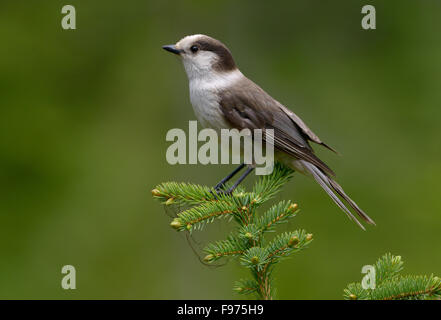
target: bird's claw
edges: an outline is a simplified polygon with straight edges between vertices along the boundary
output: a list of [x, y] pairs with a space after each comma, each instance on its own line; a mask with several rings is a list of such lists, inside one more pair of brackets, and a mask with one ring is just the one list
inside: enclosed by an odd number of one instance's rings
[[232, 190], [226, 190], [222, 189], [225, 187], [224, 185], [220, 185], [213, 188], [210, 192], [211, 193], [212, 193], [215, 199], [218, 200], [217, 195], [230, 195], [232, 194]]

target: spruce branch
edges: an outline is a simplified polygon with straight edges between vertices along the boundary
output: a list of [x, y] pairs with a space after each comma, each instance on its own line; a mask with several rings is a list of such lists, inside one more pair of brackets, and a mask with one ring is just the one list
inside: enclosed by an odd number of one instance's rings
[[217, 218], [222, 218], [235, 217], [239, 219], [242, 217], [238, 211], [237, 213], [237, 207], [233, 204], [229, 202], [223, 201], [210, 201], [197, 206], [193, 207], [178, 214], [176, 218], [172, 221], [171, 226], [180, 231], [186, 229], [191, 231], [195, 227], [201, 229], [205, 224], [213, 222]]
[[246, 279], [242, 279], [240, 280], [235, 282], [235, 284], [233, 290], [238, 293], [240, 294], [249, 295], [257, 292], [259, 288], [259, 287], [258, 283], [254, 280]]
[[376, 275], [376, 284], [381, 285], [384, 281], [388, 280], [392, 280], [397, 277], [400, 272], [403, 268], [403, 263], [400, 256], [394, 256], [390, 253], [388, 253], [379, 258], [375, 265]]
[[307, 246], [312, 240], [312, 234], [308, 234], [303, 230], [299, 230], [301, 231], [287, 232], [283, 233], [275, 237], [265, 248], [271, 263], [278, 262], [280, 258], [285, 257], [294, 252], [299, 251]]
[[282, 201], [272, 207], [267, 211], [260, 217], [258, 218], [256, 223], [262, 232], [274, 231], [274, 227], [278, 224], [285, 223], [291, 218], [295, 216], [298, 212], [298, 204], [293, 204], [289, 201]]
[[209, 263], [216, 261], [221, 258], [231, 256], [243, 255], [247, 249], [247, 245], [243, 240], [233, 236], [234, 235], [230, 235], [226, 240], [222, 240], [212, 243], [208, 244], [204, 250], [208, 255], [203, 260]]
[[256, 184], [253, 189], [253, 192], [256, 196], [256, 203], [261, 204], [269, 200], [275, 196], [280, 190], [284, 184], [288, 182], [292, 175], [293, 170], [285, 166], [276, 163], [273, 173], [271, 175], [263, 176], [261, 178]]
[[370, 297], [374, 300], [426, 300], [440, 298], [441, 296], [441, 279], [432, 275], [430, 276], [415, 276], [409, 275], [400, 277], [394, 280], [387, 280], [377, 289], [372, 291]]
[[160, 201], [167, 205], [176, 204], [188, 204], [193, 205], [209, 201], [215, 200], [215, 196], [210, 192], [210, 188], [203, 186], [192, 184], [171, 182], [167, 182], [159, 185], [152, 191], [153, 196]]
[[236, 227], [232, 233], [228, 235], [226, 239], [209, 243], [204, 250], [206, 254], [204, 261], [208, 263], [212, 263], [220, 259], [230, 257], [237, 258], [241, 265], [249, 269], [253, 279], [243, 279], [234, 283], [234, 291], [241, 294], [255, 294], [262, 299], [270, 299], [274, 298], [273, 270], [276, 263], [290, 255], [306, 247], [312, 240], [312, 235], [302, 230], [287, 232], [277, 235], [270, 241], [265, 241], [265, 234], [270, 231], [274, 232], [277, 225], [287, 222], [299, 212], [298, 205], [289, 201], [282, 201], [274, 205], [263, 214], [259, 214], [257, 210], [261, 205], [275, 196], [290, 178], [293, 171], [283, 165], [276, 163], [272, 174], [260, 177], [250, 193], [242, 189], [237, 189], [230, 195], [221, 193], [217, 194], [215, 190], [207, 187], [193, 184], [170, 182], [160, 184], [152, 191], [153, 197], [167, 206], [179, 205], [184, 204], [191, 207], [180, 212], [170, 225], [178, 231], [189, 231], [200, 230], [205, 225], [218, 219], [225, 218], [236, 223]]
[[361, 282], [349, 284], [344, 291], [344, 298], [348, 300], [429, 300], [441, 298], [441, 278], [431, 275], [429, 276], [399, 275], [403, 268], [403, 263], [400, 256], [394, 256], [389, 253], [382, 256], [375, 264], [375, 289], [364, 289]]

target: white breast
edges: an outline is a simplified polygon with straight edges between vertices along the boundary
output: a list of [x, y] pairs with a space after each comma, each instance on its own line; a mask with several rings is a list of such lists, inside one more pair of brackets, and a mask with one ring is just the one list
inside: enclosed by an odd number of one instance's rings
[[244, 75], [238, 70], [227, 73], [211, 73], [211, 75], [203, 78], [194, 78], [189, 81], [190, 93], [190, 98], [196, 117], [202, 126], [219, 130], [223, 128], [230, 128], [230, 127], [225, 120], [219, 105], [219, 97], [218, 93], [223, 90], [232, 85]]

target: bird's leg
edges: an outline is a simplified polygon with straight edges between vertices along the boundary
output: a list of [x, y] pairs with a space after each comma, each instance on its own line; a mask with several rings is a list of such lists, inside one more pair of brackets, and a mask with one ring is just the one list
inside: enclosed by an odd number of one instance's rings
[[244, 179], [254, 170], [254, 167], [249, 167], [242, 176], [240, 176], [238, 180], [235, 183], [227, 192], [227, 194], [231, 194]]
[[245, 164], [243, 163], [232, 172], [220, 181], [214, 188], [217, 191], [219, 191], [224, 185], [227, 182], [232, 178], [243, 168], [244, 168]]

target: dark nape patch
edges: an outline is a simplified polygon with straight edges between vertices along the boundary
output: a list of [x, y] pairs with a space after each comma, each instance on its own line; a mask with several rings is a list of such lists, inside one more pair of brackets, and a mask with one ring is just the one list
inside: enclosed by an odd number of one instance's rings
[[233, 58], [231, 53], [225, 45], [219, 41], [211, 38], [207, 38], [196, 41], [196, 43], [202, 50], [209, 51], [216, 53], [219, 57], [219, 61], [214, 65], [215, 70], [220, 71], [230, 71], [236, 69], [236, 65]]

